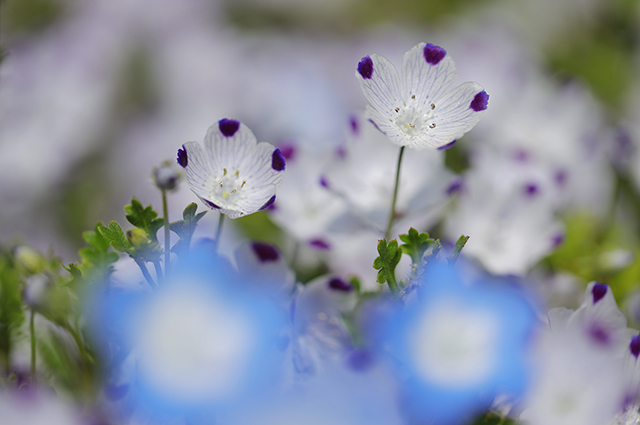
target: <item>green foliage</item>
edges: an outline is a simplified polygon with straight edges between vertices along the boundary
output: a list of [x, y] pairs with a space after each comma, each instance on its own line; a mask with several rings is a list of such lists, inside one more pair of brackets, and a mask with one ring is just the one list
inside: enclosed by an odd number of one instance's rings
[[470, 425], [515, 425], [516, 423], [513, 419], [505, 417], [498, 413], [499, 412], [492, 411], [485, 413], [478, 416]]
[[[576, 213], [566, 217], [564, 221], [566, 230], [564, 242], [544, 261], [554, 271], [564, 270], [580, 278], [585, 282], [596, 281], [608, 283], [611, 287], [619, 304], [635, 289], [640, 281], [640, 248], [634, 234], [616, 222], [606, 222], [587, 213]], [[628, 257], [627, 261], [619, 261], [624, 257]]]
[[398, 243], [395, 239], [387, 243], [386, 238], [379, 241], [377, 248], [379, 255], [374, 261], [373, 265], [374, 269], [379, 270], [377, 278], [377, 281], [383, 285], [387, 281], [391, 291], [396, 295], [398, 291], [398, 285], [395, 276], [395, 269], [401, 258], [402, 254], [402, 250], [399, 248]]
[[133, 198], [131, 204], [125, 207], [125, 211], [127, 212], [126, 218], [132, 225], [145, 231], [149, 236], [152, 242], [157, 242], [156, 232], [164, 225], [164, 218], [157, 218], [158, 214], [151, 206], [143, 207], [141, 203], [137, 199]]
[[197, 203], [192, 203], [187, 206], [183, 212], [183, 219], [170, 224], [170, 230], [177, 234], [180, 239], [175, 245], [172, 250], [178, 254], [188, 252], [193, 234], [195, 231], [198, 221], [205, 215], [207, 211], [204, 211], [196, 214], [197, 208]]
[[399, 235], [400, 240], [405, 243], [400, 246], [403, 253], [410, 256], [413, 264], [419, 264], [421, 261], [424, 253], [433, 245], [436, 240], [429, 237], [429, 233], [420, 233], [414, 228], [410, 228], [407, 234], [403, 234]]
[[79, 346], [65, 334], [57, 331], [53, 331], [38, 337], [38, 347], [39, 359], [46, 367], [50, 374], [48, 380], [51, 385], [73, 396], [75, 400], [79, 400], [91, 405], [99, 391], [99, 379], [97, 365], [87, 357], [84, 346]]
[[22, 290], [22, 279], [14, 262], [10, 255], [6, 253], [0, 253], [0, 361], [2, 361], [2, 368], [7, 368], [10, 363], [10, 359], [11, 351], [15, 341], [17, 332], [24, 321], [24, 317], [21, 292]]
[[99, 232], [109, 243], [115, 250], [126, 253], [130, 253], [133, 252], [133, 246], [124, 233], [122, 229], [119, 224], [115, 221], [111, 221], [108, 227], [106, 227], [100, 223], [97, 226]]
[[135, 259], [151, 262], [158, 262], [163, 250], [159, 245], [156, 234], [159, 229], [164, 225], [164, 218], [157, 218], [158, 214], [151, 206], [143, 207], [141, 203], [134, 198], [130, 205], [125, 206], [125, 211], [127, 212], [126, 219], [136, 227], [129, 230], [125, 233], [116, 221], [111, 221], [107, 227], [100, 223], [97, 224], [96, 230], [107, 244], [118, 251], [126, 253]]
[[2, 5], [3, 25], [5, 24], [10, 33], [15, 32], [36, 32], [44, 29], [55, 23], [64, 14], [65, 2], [58, 0], [3, 0]]
[[71, 274], [73, 278], [96, 279], [100, 279], [108, 276], [112, 271], [112, 264], [118, 260], [119, 256], [116, 252], [109, 251], [110, 241], [102, 235], [99, 230], [102, 223], [97, 223], [94, 231], [87, 231], [82, 234], [84, 240], [89, 246], [82, 248], [78, 251], [81, 259], [80, 265], [76, 266], [72, 264], [67, 269]]
[[467, 236], [461, 235], [459, 239], [457, 241], [454, 249], [452, 253], [448, 259], [449, 264], [454, 265], [462, 250], [466, 244], [469, 238], [469, 236]]

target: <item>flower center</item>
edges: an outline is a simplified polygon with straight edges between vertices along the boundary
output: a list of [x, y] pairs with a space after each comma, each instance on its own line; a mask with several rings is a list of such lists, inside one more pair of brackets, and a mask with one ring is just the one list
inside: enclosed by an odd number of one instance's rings
[[417, 371], [424, 379], [450, 387], [462, 387], [476, 384], [490, 376], [494, 369], [497, 357], [498, 325], [496, 318], [487, 312], [470, 310], [467, 306], [459, 305], [453, 300], [444, 300], [426, 311], [419, 319], [409, 345]]
[[248, 181], [240, 176], [240, 170], [238, 169], [234, 172], [229, 172], [227, 168], [223, 168], [223, 174], [213, 180], [217, 182], [212, 191], [212, 198], [219, 199], [238, 198]]
[[418, 105], [415, 104], [415, 95], [412, 95], [409, 103], [401, 107], [395, 107], [396, 118], [394, 122], [404, 133], [411, 137], [426, 133], [430, 129], [436, 129], [436, 124], [433, 120], [434, 111], [436, 107], [435, 103], [428, 104], [426, 110]]

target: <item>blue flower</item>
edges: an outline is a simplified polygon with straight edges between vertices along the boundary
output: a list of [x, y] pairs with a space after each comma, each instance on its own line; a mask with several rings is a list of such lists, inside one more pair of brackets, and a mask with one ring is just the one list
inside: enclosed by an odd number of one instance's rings
[[[101, 353], [108, 358], [111, 351], [122, 351], [126, 357], [134, 356], [135, 364], [130, 381], [132, 402], [136, 411], [157, 423], [178, 418], [187, 418], [208, 420], [217, 411], [235, 408], [269, 388], [282, 363], [282, 354], [276, 346], [286, 322], [285, 315], [273, 294], [264, 294], [269, 288], [256, 288], [240, 284], [237, 273], [225, 262], [215, 257], [210, 251], [194, 250], [186, 260], [173, 270], [171, 277], [157, 290], [151, 293], [131, 292], [107, 292], [98, 297], [98, 302], [94, 306], [94, 322], [100, 324], [97, 328], [103, 347], [111, 347], [110, 352]], [[110, 372], [115, 375], [122, 374], [116, 361]]]
[[489, 407], [497, 395], [521, 396], [527, 385], [527, 343], [536, 323], [532, 305], [517, 288], [496, 283], [479, 281], [467, 286], [461, 276], [451, 268], [438, 265], [430, 265], [418, 283], [417, 297], [405, 306], [395, 305], [379, 323], [375, 343], [379, 353], [391, 361], [401, 378], [403, 409], [411, 419], [418, 423], [450, 425], [460, 423]]

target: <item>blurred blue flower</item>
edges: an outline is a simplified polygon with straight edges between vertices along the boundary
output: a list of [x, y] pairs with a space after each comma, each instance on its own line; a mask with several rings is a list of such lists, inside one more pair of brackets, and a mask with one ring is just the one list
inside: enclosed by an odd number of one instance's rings
[[375, 347], [379, 355], [391, 361], [402, 384], [402, 408], [411, 423], [453, 425], [469, 420], [476, 414], [490, 407], [496, 396], [503, 395], [514, 401], [525, 392], [528, 381], [527, 351], [529, 339], [536, 323], [533, 307], [522, 292], [513, 286], [507, 286], [498, 282], [478, 281], [468, 285], [457, 271], [443, 265], [429, 265], [418, 282], [417, 296], [405, 305], [396, 304], [376, 322]]
[[335, 364], [320, 374], [299, 382], [284, 391], [271, 393], [268, 397], [256, 400], [238, 416], [230, 418], [226, 423], [230, 425], [395, 425], [402, 425], [403, 422], [396, 403], [396, 390], [394, 381], [385, 368], [371, 368], [365, 373], [357, 372]]
[[134, 357], [135, 367], [131, 368], [129, 402], [136, 414], [150, 419], [155, 423], [184, 418], [194, 421], [207, 421], [221, 412], [232, 410], [265, 391], [279, 375], [282, 356], [277, 343], [285, 325], [285, 313], [278, 305], [275, 295], [264, 292], [273, 288], [241, 285], [237, 274], [229, 265], [209, 250], [194, 250], [186, 260], [173, 270], [170, 278], [157, 291], [144, 293], [128, 291], [104, 291], [94, 302], [93, 321], [102, 346], [104, 358], [111, 359], [110, 373], [121, 376], [120, 361]]

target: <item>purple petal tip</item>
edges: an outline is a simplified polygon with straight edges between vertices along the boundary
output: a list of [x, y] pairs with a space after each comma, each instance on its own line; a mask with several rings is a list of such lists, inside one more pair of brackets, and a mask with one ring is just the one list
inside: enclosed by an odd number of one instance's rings
[[540, 190], [537, 184], [533, 183], [527, 183], [524, 188], [524, 192], [526, 196], [532, 197], [538, 194]]
[[295, 157], [296, 153], [296, 147], [294, 143], [287, 143], [280, 146], [280, 151], [286, 162], [287, 161], [291, 160]]
[[285, 168], [286, 162], [284, 157], [280, 149], [276, 148], [272, 155], [272, 168], [277, 171], [283, 171]]
[[629, 348], [632, 354], [637, 359], [640, 354], [640, 335], [637, 335], [633, 337], [632, 336]]
[[454, 140], [444, 145], [437, 148], [437, 150], [441, 151], [446, 150], [452, 147], [456, 144], [457, 140]]
[[608, 289], [608, 285], [600, 283], [596, 283], [593, 287], [592, 289], [593, 303], [595, 304], [600, 300], [606, 295]]
[[365, 79], [370, 79], [372, 78], [373, 68], [373, 63], [372, 59], [368, 56], [365, 56], [358, 64], [358, 65], [357, 69], [359, 74]]
[[564, 234], [559, 233], [559, 234], [554, 235], [554, 236], [552, 239], [552, 246], [555, 248], [561, 245], [564, 241]]
[[220, 207], [212, 202], [208, 200], [204, 199], [203, 198], [203, 202], [211, 208], [214, 209], [220, 209]]
[[351, 131], [354, 135], [358, 135], [359, 133], [359, 124], [358, 120], [355, 116], [351, 116], [349, 120], [350, 127]]
[[274, 204], [276, 197], [274, 194], [259, 210], [260, 211], [261, 211], [270, 207]]
[[332, 278], [328, 283], [329, 288], [337, 291], [346, 292], [351, 292], [353, 289], [352, 285], [339, 278], [335, 277], [337, 278]]
[[423, 51], [424, 57], [426, 62], [432, 65], [436, 65], [446, 56], [447, 52], [442, 48], [438, 46], [431, 44], [426, 44]]
[[448, 187], [446, 190], [446, 194], [448, 195], [452, 195], [456, 193], [461, 189], [462, 185], [462, 179], [458, 178], [456, 178]]
[[235, 120], [229, 119], [223, 119], [219, 121], [219, 129], [225, 137], [231, 137], [239, 130], [240, 122]]
[[254, 252], [258, 258], [261, 262], [266, 262], [277, 261], [279, 258], [279, 254], [276, 248], [269, 244], [260, 242], [252, 242], [252, 248]]
[[486, 110], [488, 105], [489, 95], [484, 91], [482, 91], [474, 96], [474, 98], [470, 104], [470, 108], [476, 112], [478, 112]]
[[330, 244], [325, 241], [321, 239], [314, 239], [309, 241], [309, 245], [315, 248], [323, 250], [327, 250], [330, 249]]
[[186, 168], [188, 164], [188, 160], [186, 148], [185, 149], [184, 144], [182, 148], [178, 150], [177, 159], [178, 164], [184, 168]]

